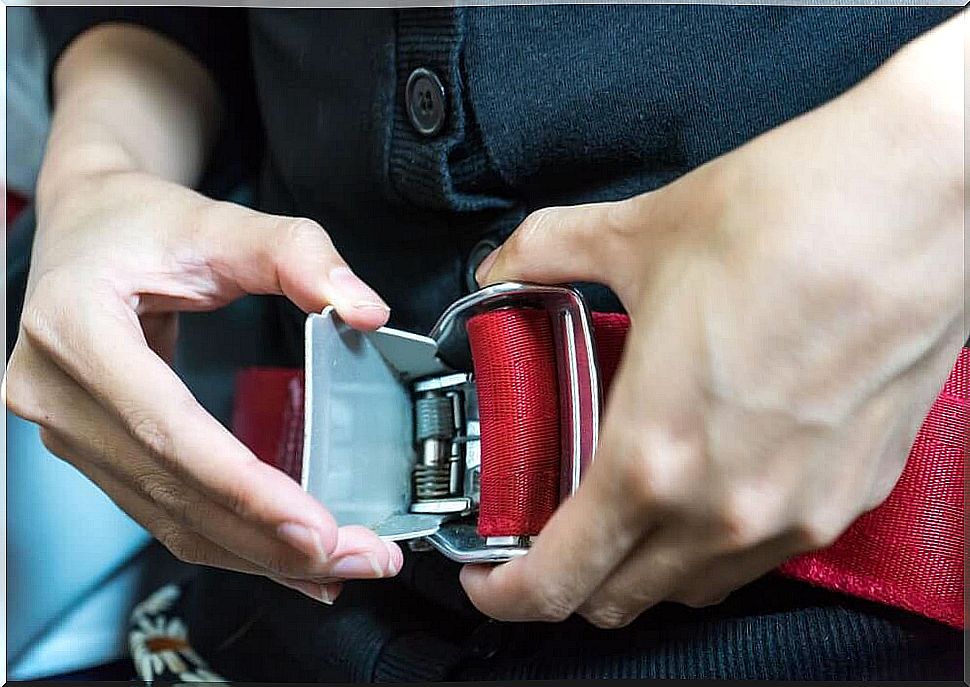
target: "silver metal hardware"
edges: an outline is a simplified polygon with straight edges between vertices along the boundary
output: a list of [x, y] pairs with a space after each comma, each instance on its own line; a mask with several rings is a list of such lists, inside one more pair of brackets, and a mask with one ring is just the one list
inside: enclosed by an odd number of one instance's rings
[[[416, 501], [411, 506], [412, 512], [471, 512], [471, 496], [463, 492], [464, 456], [469, 446], [478, 442], [477, 394], [471, 374], [461, 373], [419, 382], [414, 385], [415, 407], [415, 431], [416, 447], [420, 453], [414, 472]], [[470, 419], [472, 423], [470, 434], [468, 424]]]
[[432, 546], [452, 560], [462, 563], [497, 563], [507, 561], [527, 553], [528, 547], [523, 540], [509, 545], [488, 545], [477, 533], [475, 524], [467, 521], [458, 521], [441, 527], [433, 534], [428, 536], [427, 540]]
[[413, 549], [431, 547], [459, 562], [499, 562], [524, 554], [530, 545], [527, 537], [482, 539], [476, 532], [481, 463], [478, 404], [465, 325], [474, 314], [499, 307], [535, 307], [550, 313], [557, 351], [563, 435], [561, 499], [573, 494], [595, 448], [599, 416], [600, 396], [589, 314], [579, 293], [569, 288], [503, 283], [485, 288], [452, 304], [427, 337], [385, 327], [373, 332], [359, 332], [345, 325], [331, 307], [308, 317], [306, 327], [306, 388], [302, 482], [305, 489], [329, 508], [339, 524], [364, 524], [386, 540], [407, 541]]

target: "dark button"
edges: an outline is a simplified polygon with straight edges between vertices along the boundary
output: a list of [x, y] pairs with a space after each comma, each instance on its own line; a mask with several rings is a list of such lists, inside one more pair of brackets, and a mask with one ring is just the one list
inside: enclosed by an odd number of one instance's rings
[[488, 620], [472, 632], [466, 645], [466, 651], [468, 656], [479, 659], [489, 659], [495, 656], [503, 646], [503, 634], [500, 626], [495, 620]]
[[482, 261], [494, 250], [498, 247], [498, 242], [491, 239], [483, 239], [476, 244], [469, 254], [466, 264], [465, 278], [466, 280], [466, 288], [469, 293], [476, 291], [480, 288], [476, 279], [475, 274]]
[[419, 133], [428, 136], [436, 134], [443, 126], [446, 115], [446, 103], [445, 90], [441, 81], [435, 73], [425, 68], [414, 69], [409, 77], [405, 88], [407, 113], [412, 124]]

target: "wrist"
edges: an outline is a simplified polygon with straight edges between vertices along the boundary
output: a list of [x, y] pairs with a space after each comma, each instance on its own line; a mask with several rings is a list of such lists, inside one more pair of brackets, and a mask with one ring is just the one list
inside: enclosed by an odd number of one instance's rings
[[868, 81], [865, 94], [872, 112], [881, 112], [889, 145], [909, 151], [918, 168], [913, 175], [913, 194], [923, 189], [935, 196], [945, 212], [961, 213], [961, 231], [964, 202], [964, 124], [965, 118], [964, 89], [965, 37], [966, 15], [961, 13], [908, 44], [883, 65]]
[[53, 73], [55, 109], [47, 150], [38, 185], [38, 205], [48, 202], [79, 181], [110, 172], [142, 172], [189, 187], [197, 185], [221, 122], [222, 105], [215, 83], [204, 67], [184, 49], [163, 36], [135, 25], [107, 24], [90, 29], [76, 38], [59, 58]]
[[92, 141], [62, 145], [57, 144], [56, 138], [53, 134], [38, 177], [36, 189], [36, 204], [38, 212], [42, 214], [62, 196], [91, 181], [110, 173], [139, 171], [139, 166], [134, 157], [118, 143]]

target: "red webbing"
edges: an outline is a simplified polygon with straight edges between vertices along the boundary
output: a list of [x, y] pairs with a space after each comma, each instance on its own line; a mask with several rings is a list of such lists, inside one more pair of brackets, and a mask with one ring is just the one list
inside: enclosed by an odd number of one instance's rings
[[479, 396], [481, 459], [481, 497], [477, 531], [483, 536], [537, 534], [558, 506], [561, 450], [556, 359], [548, 354], [554, 349], [550, 319], [546, 310], [495, 310], [471, 317], [467, 326], [477, 387], [490, 389], [487, 394]]
[[6, 225], [8, 232], [13, 223], [20, 213], [27, 206], [27, 201], [25, 197], [9, 189], [6, 194], [7, 207], [6, 214]]
[[610, 386], [621, 358], [629, 325], [629, 319], [627, 315], [612, 313], [593, 313], [592, 321], [599, 375], [604, 391]]
[[902, 475], [887, 499], [877, 508], [862, 516], [829, 548], [789, 560], [779, 570], [785, 575], [868, 599], [904, 608], [958, 627], [964, 628], [964, 471], [970, 422], [970, 350], [964, 347], [949, 377], [918, 432]]
[[[963, 349], [946, 383], [921, 426], [902, 475], [885, 503], [860, 518], [830, 547], [792, 559], [778, 569], [781, 574], [844, 593], [906, 609], [960, 628], [964, 627], [964, 529], [964, 468], [970, 423], [970, 350]], [[468, 329], [475, 357], [482, 425], [483, 463], [498, 471], [496, 481], [484, 474], [482, 513], [490, 532], [501, 533], [507, 527], [516, 532], [536, 532], [552, 512], [549, 494], [558, 494], [558, 476], [550, 478], [548, 468], [559, 461], [558, 419], [554, 359], [548, 321], [505, 309], [474, 318]], [[302, 443], [303, 370], [251, 368], [238, 375], [233, 420], [234, 433], [260, 458], [299, 479]], [[620, 359], [628, 321], [623, 315], [593, 314], [603, 384], [608, 384]], [[517, 465], [542, 466], [539, 479], [517, 471]], [[494, 507], [504, 499], [508, 506]]]
[[251, 367], [240, 371], [236, 378], [233, 410], [231, 423], [233, 432], [260, 460], [276, 467], [300, 482], [302, 463], [304, 384], [304, 371], [300, 369], [260, 367]]
[[[790, 560], [778, 569], [781, 574], [863, 598], [903, 608], [963, 628], [963, 552], [964, 467], [970, 415], [970, 350], [963, 349], [947, 382], [920, 429], [902, 476], [885, 503], [858, 519], [831, 547]], [[489, 313], [469, 332], [473, 350], [490, 354], [475, 359], [480, 407], [501, 411], [499, 415], [482, 416], [482, 513], [501, 486], [510, 482], [508, 472], [532, 460], [528, 445], [516, 440], [514, 458], [509, 458], [509, 446], [502, 446], [501, 438], [514, 431], [516, 437], [538, 431], [546, 438], [558, 424], [545, 405], [555, 396], [536, 396], [534, 390], [552, 385], [556, 369], [546, 362], [556, 354], [547, 335], [531, 339], [524, 329], [537, 319], [526, 311], [505, 309]], [[609, 386], [621, 354], [629, 319], [621, 315], [594, 313], [593, 320], [603, 387]], [[489, 534], [511, 534], [534, 530], [540, 513], [529, 510], [529, 503], [546, 502], [533, 493], [528, 502], [511, 493], [501, 493], [502, 513], [521, 516], [488, 521]], [[502, 368], [516, 369], [498, 388], [490, 381], [508, 374]], [[509, 346], [512, 330], [516, 339], [530, 344]], [[494, 487], [487, 494], [483, 488], [487, 479]], [[528, 380], [529, 391], [518, 385], [520, 380]], [[494, 461], [493, 451], [501, 451], [501, 461]], [[496, 438], [486, 443], [486, 433]], [[544, 361], [530, 370], [533, 361]], [[550, 380], [536, 379], [549, 374]]]

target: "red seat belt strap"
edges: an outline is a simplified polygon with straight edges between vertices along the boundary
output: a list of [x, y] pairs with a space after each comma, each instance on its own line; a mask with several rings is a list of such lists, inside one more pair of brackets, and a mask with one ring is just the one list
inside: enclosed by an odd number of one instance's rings
[[[920, 429], [901, 477], [886, 502], [860, 518], [830, 547], [792, 559], [778, 569], [784, 575], [860, 597], [900, 607], [958, 626], [963, 627], [963, 547], [964, 470], [970, 413], [970, 350], [963, 349], [946, 383]], [[548, 364], [555, 354], [548, 336], [528, 332], [540, 311], [501, 309], [474, 316], [468, 327], [475, 365], [482, 425], [482, 452], [480, 534], [497, 536], [533, 532], [543, 524], [549, 507], [530, 490], [532, 483], [519, 482], [516, 470], [530, 465], [537, 446], [529, 441], [532, 436], [543, 436], [543, 450], [559, 446], [557, 438], [547, 438], [555, 429], [558, 415], [547, 407], [555, 401], [555, 377], [545, 380], [537, 378], [555, 374], [555, 367]], [[624, 315], [593, 313], [599, 367], [604, 388], [608, 388], [619, 362], [629, 321]], [[485, 501], [492, 494], [501, 494], [493, 504]]]
[[252, 367], [243, 370], [236, 376], [232, 421], [232, 431], [259, 459], [283, 471], [299, 482], [301, 477], [303, 437], [304, 370], [299, 368]]
[[[467, 327], [475, 369], [476, 388], [489, 390], [478, 395], [482, 456], [481, 494], [478, 531], [481, 536], [537, 535], [559, 504], [560, 428], [557, 371], [551, 323], [548, 313], [542, 310], [496, 310], [469, 319]], [[515, 312], [515, 317], [494, 318], [506, 312]]]

